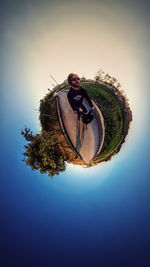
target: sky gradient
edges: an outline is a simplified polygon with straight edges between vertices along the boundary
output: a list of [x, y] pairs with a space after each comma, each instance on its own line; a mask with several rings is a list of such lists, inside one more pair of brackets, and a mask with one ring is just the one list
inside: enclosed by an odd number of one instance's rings
[[[89, 1], [78, 0], [73, 3], [69, 1], [25, 1], [1, 1], [1, 44], [0, 48], [1, 58], [1, 128], [1, 224], [1, 266], [128, 266], [148, 266], [150, 262], [149, 255], [150, 239], [149, 188], [150, 164], [149, 139], [150, 131], [148, 111], [149, 87], [149, 68], [150, 56], [149, 52], [150, 38], [149, 4], [145, 1]], [[22, 160], [23, 147], [25, 142], [19, 132], [26, 126], [35, 132], [41, 130], [38, 111], [40, 100], [48, 92], [46, 88], [52, 88], [50, 74], [60, 83], [64, 81], [71, 71], [87, 78], [93, 78], [98, 69], [102, 69], [107, 73], [116, 78], [121, 84], [129, 101], [130, 107], [133, 113], [133, 121], [127, 137], [120, 152], [109, 161], [88, 169], [84, 169], [78, 166], [68, 165], [66, 171], [50, 180], [48, 176], [27, 168]]]

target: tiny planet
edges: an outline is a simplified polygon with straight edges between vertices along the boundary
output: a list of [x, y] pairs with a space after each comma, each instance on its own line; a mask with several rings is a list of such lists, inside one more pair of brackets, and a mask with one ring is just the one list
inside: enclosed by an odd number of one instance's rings
[[111, 159], [113, 155], [119, 152], [123, 143], [124, 143], [129, 130], [132, 119], [132, 113], [128, 103], [128, 101], [124, 95], [120, 85], [116, 79], [107, 74], [102, 71], [99, 71], [93, 80], [83, 77], [79, 78], [77, 74], [71, 73], [63, 83], [57, 85], [49, 91], [47, 95], [41, 100], [39, 109], [40, 113], [39, 117], [42, 129], [40, 133], [33, 134], [31, 130], [26, 127], [21, 133], [25, 138], [28, 143], [25, 145], [24, 160], [27, 166], [30, 166], [33, 170], [38, 170], [42, 173], [47, 173], [51, 177], [58, 174], [66, 169], [67, 163], [71, 163], [85, 167], [91, 167]]

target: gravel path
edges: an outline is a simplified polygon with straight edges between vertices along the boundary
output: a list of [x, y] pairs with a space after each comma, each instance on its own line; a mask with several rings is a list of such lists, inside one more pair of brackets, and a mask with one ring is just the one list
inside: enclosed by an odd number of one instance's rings
[[[59, 116], [60, 122], [66, 137], [68, 141], [75, 151], [82, 158], [86, 165], [88, 165], [101, 149], [104, 141], [104, 126], [103, 117], [99, 109], [95, 103], [93, 101], [93, 104], [95, 108], [94, 114], [94, 118], [90, 124], [86, 125], [82, 122], [82, 119], [78, 120], [77, 116], [73, 111], [68, 101], [67, 96], [67, 91], [63, 90], [57, 94], [57, 107], [59, 112]], [[83, 100], [83, 102], [86, 107], [88, 111], [90, 108], [87, 102]]]

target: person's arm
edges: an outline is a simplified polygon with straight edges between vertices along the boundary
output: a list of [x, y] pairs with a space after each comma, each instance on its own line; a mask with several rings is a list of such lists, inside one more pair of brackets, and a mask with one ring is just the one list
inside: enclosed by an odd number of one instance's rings
[[87, 93], [86, 90], [82, 88], [83, 90], [83, 96], [87, 101], [92, 109], [93, 107], [94, 109], [92, 102]]

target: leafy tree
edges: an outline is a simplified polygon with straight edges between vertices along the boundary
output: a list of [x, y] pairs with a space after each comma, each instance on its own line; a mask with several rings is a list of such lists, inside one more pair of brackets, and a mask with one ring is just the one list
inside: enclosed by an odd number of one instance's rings
[[24, 157], [23, 161], [25, 161], [26, 165], [31, 167], [34, 171], [39, 169], [41, 173], [45, 173], [48, 172], [48, 174], [51, 178], [56, 174], [58, 175], [60, 172], [65, 171], [66, 167], [65, 160], [64, 162], [65, 157], [61, 151], [59, 147], [59, 145], [58, 141], [51, 131], [49, 132], [43, 131], [39, 134], [33, 135], [33, 133], [29, 129], [25, 127], [25, 128], [21, 133], [25, 138], [28, 143], [28, 144], [24, 146], [25, 150], [24, 154], [23, 152]]

